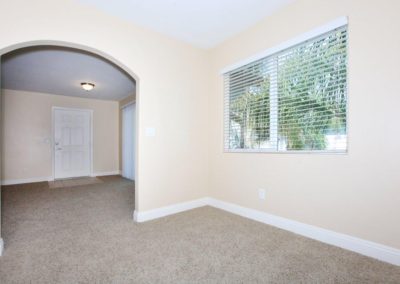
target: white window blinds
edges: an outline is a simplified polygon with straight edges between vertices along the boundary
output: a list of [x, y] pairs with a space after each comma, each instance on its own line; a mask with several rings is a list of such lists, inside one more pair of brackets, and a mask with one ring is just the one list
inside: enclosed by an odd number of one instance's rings
[[319, 151], [346, 152], [347, 145], [347, 25], [336, 29], [236, 69], [224, 74], [225, 110], [225, 151]]

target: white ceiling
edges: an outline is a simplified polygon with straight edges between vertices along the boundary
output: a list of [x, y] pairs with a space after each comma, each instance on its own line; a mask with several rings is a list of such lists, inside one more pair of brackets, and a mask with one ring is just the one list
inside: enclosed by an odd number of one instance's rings
[[81, 3], [88, 4], [110, 14], [135, 23], [202, 48], [209, 48], [213, 47], [234, 35], [253, 25], [260, 20], [293, 1], [294, 0], [112, 0], [75, 0]]
[[[22, 49], [6, 54], [1, 57], [2, 61], [1, 67], [2, 83], [2, 88], [45, 93], [78, 97], [99, 99], [106, 100], [119, 100], [135, 93], [135, 83], [133, 79], [118, 67], [106, 60], [93, 54], [87, 53], [83, 51], [69, 48], [43, 46]], [[95, 84], [95, 88], [89, 92], [84, 91], [80, 86], [81, 82], [90, 82]]]

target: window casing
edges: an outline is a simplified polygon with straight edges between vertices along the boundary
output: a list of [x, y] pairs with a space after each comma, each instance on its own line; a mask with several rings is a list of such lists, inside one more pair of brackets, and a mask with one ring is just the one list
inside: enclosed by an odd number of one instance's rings
[[322, 152], [345, 153], [347, 149], [347, 24], [335, 29], [225, 73], [224, 74], [224, 91], [225, 95], [224, 104], [224, 146], [226, 152]]

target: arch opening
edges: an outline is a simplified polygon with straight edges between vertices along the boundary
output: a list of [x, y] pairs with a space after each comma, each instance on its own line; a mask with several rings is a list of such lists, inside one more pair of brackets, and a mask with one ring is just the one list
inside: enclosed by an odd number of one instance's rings
[[[33, 47], [40, 47], [42, 46], [57, 47], [74, 49], [76, 50], [85, 52], [101, 58], [123, 70], [126, 74], [134, 80], [136, 84], [135, 89], [135, 101], [136, 109], [134, 127], [135, 125], [136, 132], [134, 145], [135, 145], [134, 149], [135, 155], [134, 163], [135, 179], [134, 200], [134, 204], [132, 204], [133, 210], [138, 207], [138, 191], [139, 185], [138, 180], [138, 176], [139, 168], [138, 170], [139, 142], [138, 120], [140, 108], [139, 106], [140, 102], [140, 80], [139, 76], [123, 63], [107, 53], [102, 51], [98, 49], [83, 45], [69, 42], [50, 40], [39, 40], [37, 41], [31, 41], [23, 42], [9, 46], [5, 48], [0, 49], [0, 58], [4, 55], [23, 49]], [[0, 157], [0, 161], [2, 162], [3, 157]], [[1, 238], [1, 232], [0, 235]]]

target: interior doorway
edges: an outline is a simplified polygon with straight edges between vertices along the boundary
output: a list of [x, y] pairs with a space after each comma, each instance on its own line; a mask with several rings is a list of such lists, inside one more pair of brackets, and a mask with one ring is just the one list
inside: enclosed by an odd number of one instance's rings
[[[4, 66], [4, 58], [11, 53], [19, 52], [26, 48], [39, 48], [46, 47], [64, 49], [70, 49], [96, 56], [101, 59], [105, 60], [115, 67], [120, 69], [135, 81], [136, 88], [134, 100], [135, 106], [133, 115], [132, 126], [136, 129], [137, 120], [135, 116], [138, 116], [139, 106], [139, 77], [126, 66], [122, 63], [108, 54], [98, 49], [74, 43], [48, 40], [44, 41], [32, 41], [19, 43], [0, 49], [0, 68]], [[52, 159], [50, 154], [50, 174], [42, 173], [36, 173], [35, 176], [25, 178], [17, 177], [8, 177], [2, 173], [2, 185], [21, 183], [40, 182], [53, 180], [55, 171], [51, 161]], [[135, 203], [134, 207], [137, 208], [139, 199], [137, 196], [139, 189], [139, 179], [136, 171], [138, 170], [137, 164], [138, 162], [136, 152], [138, 141], [137, 143], [139, 133], [136, 133], [133, 138], [132, 144], [134, 148], [132, 154], [135, 160], [132, 161], [132, 168], [133, 172], [132, 177], [135, 183]], [[120, 168], [119, 172], [105, 169], [99, 172], [94, 165], [98, 160], [94, 152], [92, 154], [93, 164], [90, 169], [92, 176], [121, 174], [122, 170], [122, 158], [120, 158]], [[40, 144], [38, 148], [56, 147], [55, 146], [50, 132], [49, 138], [43, 137], [43, 134], [37, 135], [33, 144]], [[101, 91], [106, 95], [115, 93], [115, 87], [113, 87], [111, 92], [104, 89], [105, 84], [97, 84], [95, 90]], [[29, 156], [30, 160], [35, 161], [36, 157], [48, 159], [49, 158], [35, 152], [29, 152], [27, 157]], [[96, 124], [95, 118], [104, 115], [94, 115], [92, 119], [92, 131], [97, 128], [93, 125], [104, 125], [103, 121]], [[47, 126], [47, 123], [42, 122], [37, 119], [36, 113], [32, 120], [40, 126]], [[49, 90], [57, 81], [51, 80], [52, 84], [48, 84], [49, 81], [47, 76], [46, 84], [39, 84], [42, 86], [48, 86]], [[25, 167], [20, 167], [16, 164], [15, 168], [18, 173], [25, 171]], [[5, 161], [6, 156], [1, 156], [2, 164], [13, 165], [9, 162]], [[92, 136], [92, 152], [98, 149], [93, 144], [93, 140], [100, 140]], [[77, 108], [75, 106], [59, 104], [58, 103], [52, 106], [69, 107]], [[42, 171], [48, 168], [41, 166], [32, 167]], [[23, 112], [27, 112], [30, 116], [31, 108], [23, 108]], [[31, 78], [19, 72], [17, 67], [16, 74], [22, 75], [26, 78]], [[51, 60], [40, 60], [45, 63], [54, 62]], [[66, 65], [70, 65], [72, 63], [68, 60], [64, 60]], [[14, 152], [6, 150], [5, 152], [11, 155]], [[106, 76], [105, 79], [116, 78], [112, 76]], [[68, 82], [63, 76], [61, 82]], [[14, 110], [6, 107], [11, 114]], [[17, 116], [17, 119], [12, 119], [12, 121], [21, 121]], [[91, 78], [82, 78], [86, 82]], [[4, 79], [0, 83], [4, 88]], [[78, 107], [87, 108], [87, 104]], [[48, 121], [52, 122], [50, 110], [50, 116]], [[21, 159], [10, 159], [18, 162]], [[101, 70], [101, 68], [95, 68], [91, 70]], [[72, 83], [77, 84], [82, 83], [78, 81]], [[118, 80], [115, 84], [121, 85]], [[2, 91], [2, 97], [4, 97], [3, 88]], [[41, 102], [35, 102], [40, 106]], [[63, 68], [64, 71], [70, 68]], [[2, 71], [2, 78], [5, 73]], [[87, 175], [87, 168], [84, 174]], [[52, 92], [43, 92], [47, 94]], [[4, 134], [2, 139], [4, 143]], [[109, 136], [115, 137], [114, 134]], [[23, 144], [22, 140], [19, 144]], [[107, 122], [105, 127], [108, 127]], [[99, 136], [104, 138], [104, 135]], [[14, 88], [8, 88], [12, 90]], [[18, 105], [23, 106], [23, 104]], [[122, 142], [122, 137], [120, 141]], [[122, 152], [122, 147], [120, 151]]]
[[[70, 194], [86, 194], [90, 197], [90, 188], [113, 189], [121, 184], [126, 195], [123, 200], [129, 199], [131, 213], [138, 207], [138, 179], [135, 155], [138, 136], [135, 132], [137, 120], [135, 117], [139, 108], [139, 94], [137, 86], [139, 79], [132, 71], [116, 59], [97, 49], [72, 43], [53, 41], [33, 41], [18, 44], [0, 49], [0, 64], [1, 76], [0, 87], [2, 115], [0, 125], [2, 132], [1, 167], [2, 193], [0, 197], [2, 213], [0, 240], [0, 257], [3, 250], [3, 237], [6, 242], [13, 237], [11, 233], [14, 213], [7, 210], [15, 206], [4, 193], [5, 186], [41, 191], [45, 194], [51, 192], [63, 197], [63, 192]], [[120, 106], [128, 102], [134, 101], [135, 105], [128, 108], [126, 116], [131, 118], [125, 121], [126, 139], [125, 147], [131, 146], [126, 157], [131, 157], [130, 161], [125, 159], [124, 175], [135, 182], [121, 178], [121, 130], [122, 126]], [[91, 90], [87, 89], [85, 85], [91, 85]], [[70, 179], [84, 176], [85, 178]]]
[[60, 179], [78, 177], [91, 176], [92, 174], [93, 153], [92, 149], [93, 139], [92, 131], [93, 111], [88, 109], [78, 109], [53, 107], [53, 165], [54, 179]]
[[135, 134], [136, 131], [135, 126], [136, 106], [135, 102], [122, 106], [122, 176], [126, 178], [131, 180], [135, 180]]

